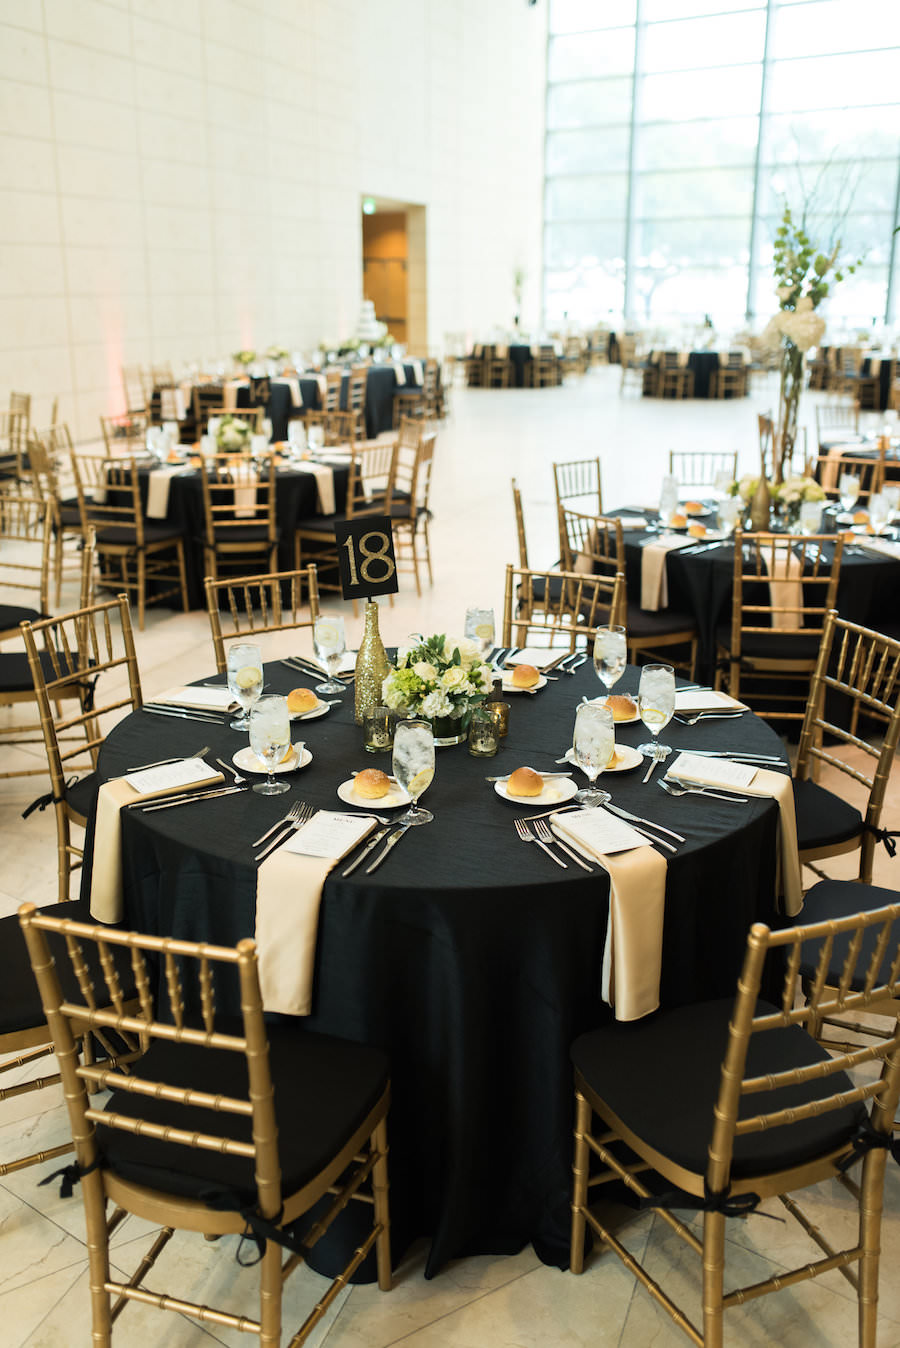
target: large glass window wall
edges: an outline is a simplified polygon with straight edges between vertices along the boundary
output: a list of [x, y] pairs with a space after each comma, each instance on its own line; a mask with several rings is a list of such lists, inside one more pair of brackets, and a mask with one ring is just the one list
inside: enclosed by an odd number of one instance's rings
[[864, 264], [838, 286], [822, 311], [832, 320], [854, 329], [900, 325], [900, 142], [900, 0], [799, 0], [549, 0], [544, 256], [545, 318], [550, 327], [567, 317], [587, 323], [621, 316], [644, 326], [711, 319], [718, 329], [765, 323], [775, 308], [771, 245], [786, 201], [796, 215], [809, 200], [808, 231], [823, 247], [839, 235], [847, 261], [861, 256]]

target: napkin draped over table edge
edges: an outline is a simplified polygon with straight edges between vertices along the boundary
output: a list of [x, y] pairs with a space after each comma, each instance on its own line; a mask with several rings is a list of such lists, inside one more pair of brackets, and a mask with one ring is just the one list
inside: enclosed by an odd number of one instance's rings
[[643, 546], [641, 550], [641, 609], [654, 612], [668, 607], [668, 588], [666, 568], [666, 559], [669, 552], [691, 545], [696, 544], [697, 540], [690, 536], [664, 535]]
[[279, 848], [260, 866], [257, 875], [255, 936], [263, 1007], [266, 1011], [292, 1015], [309, 1015], [311, 1010], [319, 909], [325, 880], [338, 860], [304, 855]]
[[555, 815], [550, 819], [553, 831], [584, 856], [599, 863], [608, 873], [610, 880], [610, 900], [603, 960], [601, 996], [614, 1010], [617, 1019], [623, 1021], [636, 1020], [652, 1013], [659, 1008], [666, 878], [667, 866], [666, 859], [651, 846], [640, 846], [625, 852], [606, 854], [589, 849], [567, 829], [568, 815]]

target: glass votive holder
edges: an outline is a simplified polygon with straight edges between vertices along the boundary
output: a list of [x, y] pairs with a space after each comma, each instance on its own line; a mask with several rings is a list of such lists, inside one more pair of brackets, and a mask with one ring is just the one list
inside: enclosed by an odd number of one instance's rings
[[510, 704], [503, 701], [491, 701], [485, 705], [488, 712], [497, 729], [498, 736], [503, 737], [508, 733]]
[[389, 707], [378, 705], [364, 716], [363, 724], [364, 730], [364, 748], [366, 752], [375, 753], [386, 752], [392, 749], [393, 743], [393, 724], [392, 717]]
[[490, 757], [496, 755], [499, 745], [499, 736], [497, 728], [489, 711], [482, 707], [477, 707], [472, 711], [468, 737], [468, 750], [471, 755], [481, 757]]

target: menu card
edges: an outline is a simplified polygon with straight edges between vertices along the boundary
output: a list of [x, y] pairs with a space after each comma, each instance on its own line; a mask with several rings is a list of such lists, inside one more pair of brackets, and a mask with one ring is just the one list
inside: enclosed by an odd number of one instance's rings
[[179, 787], [185, 788], [210, 782], [222, 780], [222, 774], [216, 769], [210, 767], [202, 758], [186, 758], [177, 762], [128, 774], [122, 779], [140, 795], [170, 790]]
[[377, 821], [372, 817], [321, 810], [295, 834], [280, 850], [307, 856], [339, 861], [357, 846], [360, 841], [375, 827]]
[[739, 791], [750, 787], [757, 775], [758, 768], [726, 759], [712, 759], [695, 755], [682, 753], [668, 766], [667, 775], [692, 783], [719, 786]]
[[578, 844], [591, 855], [615, 853], [651, 845], [649, 840], [645, 838], [622, 819], [600, 807], [553, 816], [552, 821], [555, 831], [563, 833]]
[[551, 649], [545, 647], [541, 648], [524, 648], [503, 662], [507, 667], [521, 664], [529, 664], [541, 670], [553, 665], [570, 653], [563, 649]]
[[233, 694], [228, 687], [214, 688], [191, 686], [182, 686], [171, 688], [150, 700], [157, 703], [192, 709], [225, 712], [237, 708], [237, 703]]
[[675, 703], [675, 712], [686, 711], [691, 712], [698, 711], [748, 710], [747, 706], [726, 694], [722, 692], [707, 690], [676, 690]]

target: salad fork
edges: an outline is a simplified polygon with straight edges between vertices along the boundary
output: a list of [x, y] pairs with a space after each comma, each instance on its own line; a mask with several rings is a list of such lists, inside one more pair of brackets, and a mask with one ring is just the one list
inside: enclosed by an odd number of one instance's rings
[[568, 845], [556, 836], [545, 819], [534, 820], [534, 828], [538, 841], [556, 845], [579, 866], [589, 873], [593, 873], [591, 866], [584, 860]]
[[261, 852], [254, 857], [254, 861], [260, 861], [278, 846], [285, 842], [290, 833], [295, 832], [312, 818], [317, 812], [317, 808], [305, 803], [300, 803], [294, 808], [297, 812], [296, 817], [284, 829], [282, 833], [276, 835]]
[[253, 841], [252, 846], [258, 846], [262, 844], [278, 830], [294, 822], [303, 806], [304, 802], [298, 802], [293, 805], [285, 816], [280, 819], [260, 837]]
[[542, 841], [530, 831], [528, 824], [522, 819], [517, 818], [514, 823], [517, 834], [522, 841], [530, 843], [536, 843], [557, 865], [566, 870], [568, 865], [552, 852], [547, 844]]

